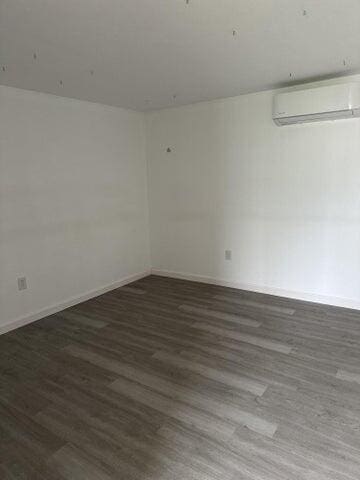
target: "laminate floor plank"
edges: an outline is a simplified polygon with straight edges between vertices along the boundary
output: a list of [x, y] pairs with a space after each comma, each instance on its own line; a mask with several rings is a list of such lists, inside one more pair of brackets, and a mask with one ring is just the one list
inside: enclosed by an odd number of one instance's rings
[[198, 322], [194, 323], [193, 327], [197, 329], [216, 334], [221, 336], [230, 338], [235, 339], [241, 342], [249, 343], [269, 350], [274, 350], [274, 351], [287, 354], [291, 352], [292, 347], [288, 345], [263, 337], [240, 332], [233, 330], [228, 329], [209, 325], [204, 322]]
[[206, 434], [217, 435], [221, 438], [228, 439], [234, 432], [236, 428], [236, 424], [210, 414], [203, 409], [196, 408], [185, 403], [186, 402], [171, 399], [152, 390], [135, 383], [119, 377], [110, 387], [116, 391], [134, 400], [139, 401], [152, 408], [193, 427]]
[[360, 473], [360, 312], [229, 288], [155, 276], [149, 276], [21, 328], [0, 336], [0, 478], [6, 480], [295, 480], [359, 480]]
[[147, 373], [132, 367], [127, 367], [123, 369], [122, 375], [139, 383], [168, 397], [186, 404], [191, 405], [204, 411], [215, 415], [227, 421], [240, 425], [246, 425], [255, 431], [268, 436], [272, 436], [276, 432], [277, 425], [245, 411], [238, 407], [225, 402], [221, 402], [213, 396], [210, 396], [210, 391], [199, 392], [185, 385], [180, 385]]
[[123, 293], [123, 292], [128, 293], [140, 295], [142, 295], [146, 294], [146, 291], [142, 289], [134, 287], [124, 286], [125, 287], [121, 287], [120, 292]]
[[153, 355], [154, 358], [163, 361], [164, 363], [173, 365], [178, 368], [186, 369], [212, 379], [228, 386], [242, 390], [246, 390], [254, 395], [260, 396], [265, 392], [267, 385], [247, 376], [230, 372], [225, 369], [218, 369], [210, 367], [200, 363], [194, 359], [189, 359], [179, 356], [172, 355], [166, 352], [159, 351]]
[[337, 378], [342, 380], [350, 382], [354, 382], [360, 385], [360, 374], [346, 371], [339, 369], [336, 375]]
[[260, 326], [261, 322], [237, 315], [219, 311], [215, 310], [208, 309], [195, 307], [188, 305], [180, 305], [179, 310], [191, 314], [210, 317], [219, 320], [224, 320], [233, 323], [247, 326], [256, 328]]
[[104, 471], [98, 468], [93, 464], [85, 459], [71, 446], [65, 446], [52, 456], [51, 460], [48, 463], [61, 473], [64, 478], [70, 480], [81, 480], [85, 479], [90, 480], [111, 480], [111, 477]]
[[233, 303], [241, 305], [253, 307], [257, 309], [266, 310], [272, 312], [281, 313], [287, 315], [293, 315], [296, 310], [292, 308], [288, 308], [283, 306], [275, 305], [267, 303], [258, 302], [250, 300], [235, 298], [237, 297], [231, 297], [223, 295], [215, 295], [214, 298], [221, 301], [226, 302]]
[[[319, 479], [326, 480], [353, 480], [352, 474], [351, 476], [342, 471], [340, 473], [337, 462], [331, 462], [333, 465], [324, 462], [321, 456], [315, 454], [312, 449], [294, 449], [292, 442], [286, 441], [285, 432], [280, 435], [276, 435], [270, 440], [251, 431], [245, 428], [238, 428], [228, 444], [230, 451], [236, 453], [241, 452], [245, 461], [250, 462], [252, 461], [256, 471], [261, 479], [268, 478], [272, 480], [282, 479], [283, 480], [303, 478], [315, 480]], [[294, 429], [294, 435], [301, 435], [302, 431], [298, 432]]]
[[102, 321], [100, 320], [94, 319], [88, 316], [79, 315], [79, 314], [68, 311], [66, 311], [61, 313], [57, 314], [58, 317], [75, 322], [76, 323], [77, 322], [86, 326], [87, 326], [95, 328], [102, 328], [108, 325], [107, 322]]

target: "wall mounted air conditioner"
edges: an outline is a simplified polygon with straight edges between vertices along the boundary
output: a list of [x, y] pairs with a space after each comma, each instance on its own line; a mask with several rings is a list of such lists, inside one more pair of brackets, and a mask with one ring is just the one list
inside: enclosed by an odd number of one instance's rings
[[288, 92], [275, 95], [273, 105], [273, 119], [276, 124], [280, 126], [300, 123], [321, 121], [360, 117], [360, 83], [352, 83], [340, 84], [307, 89]]

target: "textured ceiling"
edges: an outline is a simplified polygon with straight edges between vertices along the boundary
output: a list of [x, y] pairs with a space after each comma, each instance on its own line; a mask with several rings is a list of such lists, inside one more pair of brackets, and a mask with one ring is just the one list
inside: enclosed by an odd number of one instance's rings
[[133, 0], [0, 0], [0, 83], [6, 85], [140, 110], [148, 110], [224, 97], [328, 76], [360, 72], [360, 0], [187, 0]]

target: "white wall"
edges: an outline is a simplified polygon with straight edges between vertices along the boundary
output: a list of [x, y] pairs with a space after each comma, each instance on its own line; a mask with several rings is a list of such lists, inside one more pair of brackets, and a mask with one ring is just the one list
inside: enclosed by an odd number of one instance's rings
[[[147, 115], [148, 186], [150, 199], [152, 266], [154, 270], [243, 287], [360, 308], [360, 119], [278, 128], [271, 121], [272, 92], [264, 92], [230, 99], [159, 111]], [[149, 252], [144, 114], [0, 86], [0, 332], [122, 283], [147, 272], [150, 267]], [[28, 291], [17, 291], [17, 277], [27, 276]], [[231, 249], [234, 255], [231, 263], [224, 259], [224, 249]]]
[[[337, 304], [360, 307], [360, 120], [347, 120], [278, 128], [271, 120], [272, 92], [268, 91], [235, 98], [154, 112], [147, 116], [152, 265], [155, 270], [213, 281], [228, 282], [237, 286]], [[233, 261], [224, 261], [224, 249], [232, 249]], [[165, 153], [168, 146], [173, 153]], [[336, 82], [351, 80], [347, 77]]]
[[[0, 329], [8, 324], [18, 325], [25, 319], [41, 317], [55, 306], [67, 304], [78, 297], [85, 298], [94, 292], [149, 269], [148, 228], [144, 115], [136, 112], [0, 86]], [[21, 292], [17, 291], [17, 277], [27, 276], [28, 290]]]

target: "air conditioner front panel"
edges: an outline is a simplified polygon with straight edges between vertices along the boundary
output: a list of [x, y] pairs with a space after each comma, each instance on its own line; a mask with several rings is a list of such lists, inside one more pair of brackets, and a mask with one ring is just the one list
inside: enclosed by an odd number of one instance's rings
[[360, 109], [360, 83], [349, 83], [301, 90], [277, 94], [274, 98], [273, 113], [274, 122], [282, 124], [286, 124], [282, 120], [281, 123], [276, 120], [289, 119], [287, 123], [301, 123], [299, 122], [291, 122], [290, 119], [298, 117], [310, 117], [301, 121], [317, 121], [324, 120], [326, 116], [330, 117], [326, 119], [348, 118], [356, 115]]

